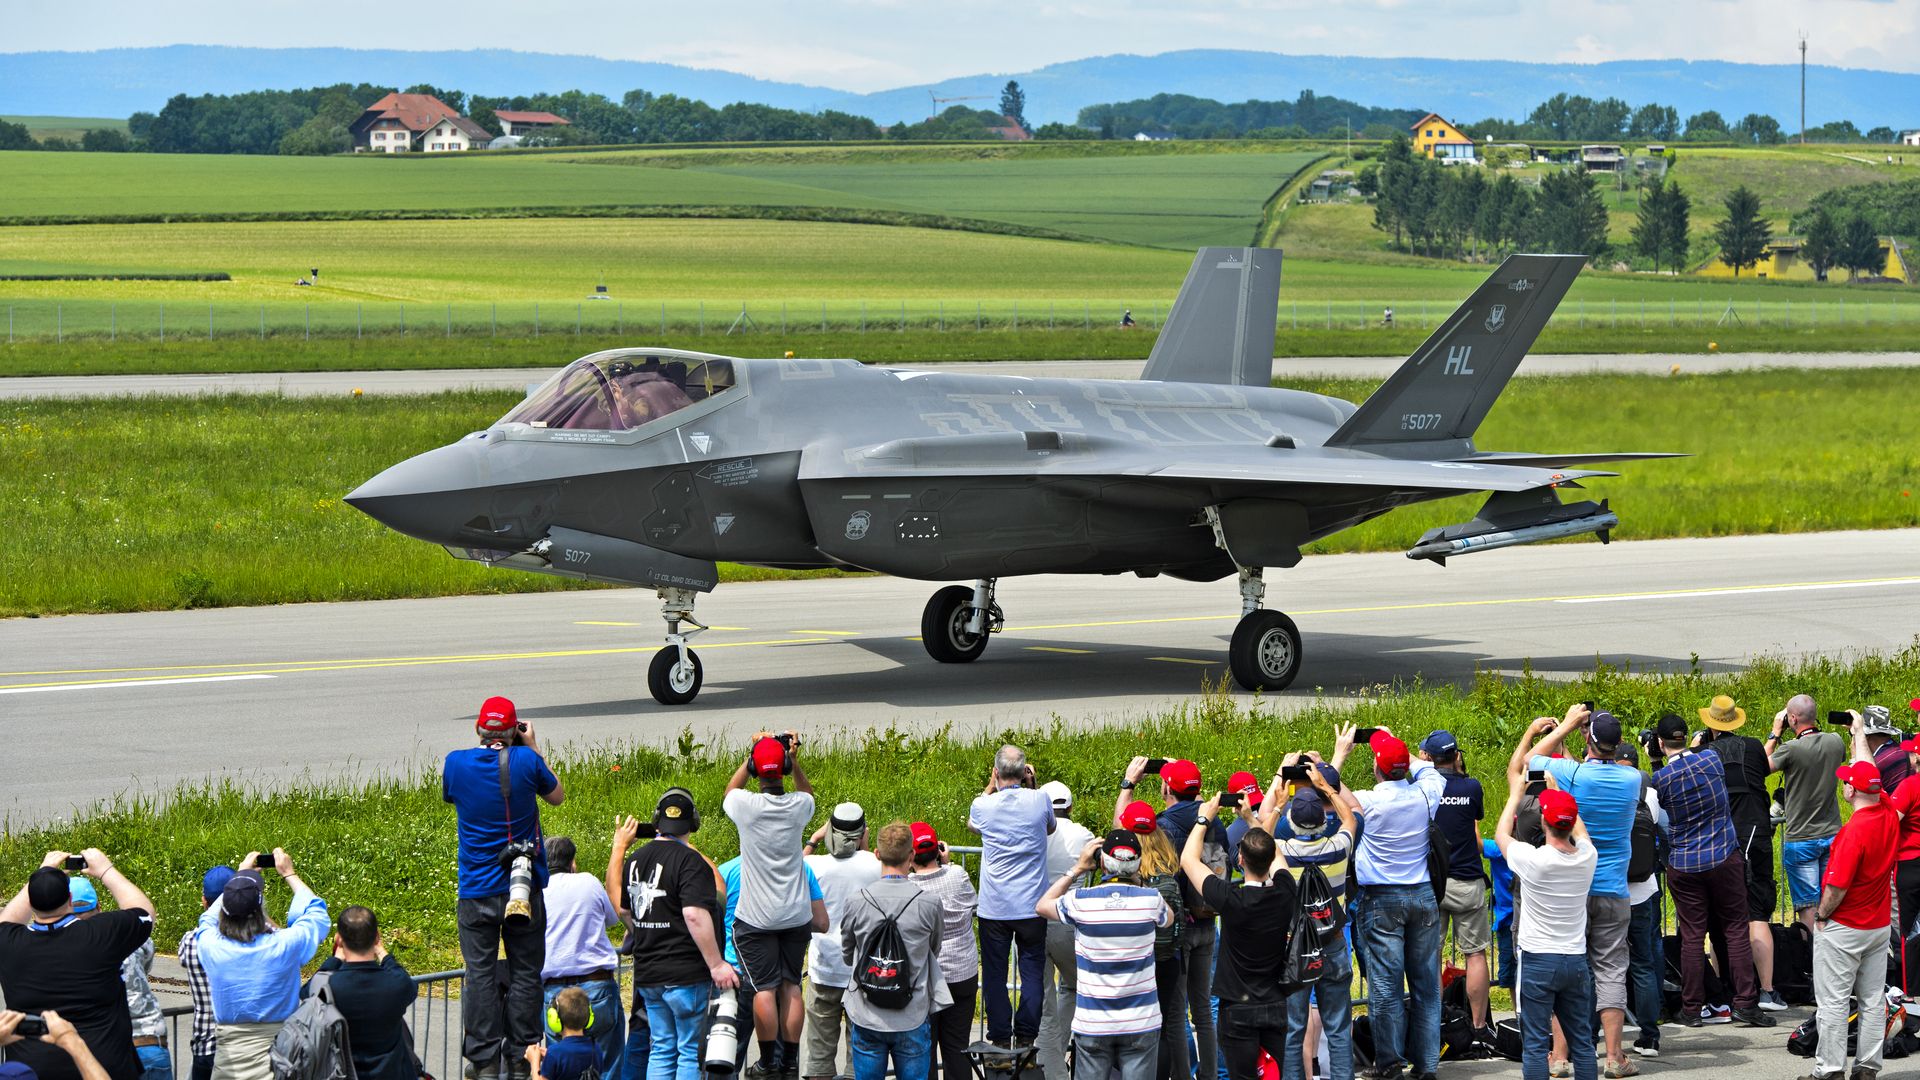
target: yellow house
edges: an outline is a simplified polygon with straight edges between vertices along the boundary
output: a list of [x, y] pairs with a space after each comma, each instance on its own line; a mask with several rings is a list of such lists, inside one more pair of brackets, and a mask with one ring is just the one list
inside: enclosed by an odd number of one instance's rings
[[[1787, 280], [1810, 281], [1815, 280], [1815, 274], [1800, 256], [1800, 240], [1796, 237], [1775, 237], [1769, 240], [1766, 252], [1754, 266], [1744, 269], [1740, 276], [1768, 280]], [[1908, 280], [1908, 267], [1901, 248], [1889, 238], [1883, 236], [1879, 242], [1887, 254], [1884, 277], [1900, 280]], [[1733, 278], [1735, 273], [1716, 255], [1695, 271], [1702, 276], [1717, 278]], [[1846, 272], [1835, 267], [1829, 274], [1829, 281], [1838, 282], [1847, 280]]]
[[1476, 160], [1474, 143], [1472, 139], [1438, 114], [1429, 113], [1412, 127], [1412, 145], [1415, 153], [1450, 163], [1458, 162], [1471, 163]]

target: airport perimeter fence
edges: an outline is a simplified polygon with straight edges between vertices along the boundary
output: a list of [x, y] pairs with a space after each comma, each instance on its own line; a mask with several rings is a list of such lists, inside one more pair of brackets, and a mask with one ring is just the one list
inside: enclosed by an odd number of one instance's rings
[[[1169, 300], [675, 301], [519, 301], [496, 303], [264, 303], [73, 300], [5, 300], [6, 343], [128, 340], [188, 342], [222, 339], [297, 340], [318, 338], [594, 336], [642, 339], [820, 333], [1093, 331], [1122, 329], [1123, 312], [1142, 330], [1157, 330], [1169, 309]], [[1813, 329], [1830, 326], [1920, 325], [1920, 301], [1839, 297], [1816, 302], [1755, 300], [1563, 301], [1549, 323], [1561, 327], [1771, 327]], [[1455, 301], [1382, 299], [1280, 302], [1277, 312], [1277, 332], [1316, 330], [1367, 331], [1389, 327], [1430, 329], [1456, 309]]]

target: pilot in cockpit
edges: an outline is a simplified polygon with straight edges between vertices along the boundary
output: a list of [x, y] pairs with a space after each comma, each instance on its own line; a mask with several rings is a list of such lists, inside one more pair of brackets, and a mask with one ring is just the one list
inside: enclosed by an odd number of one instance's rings
[[634, 428], [691, 405], [693, 401], [685, 390], [686, 366], [678, 361], [663, 365], [657, 360], [649, 359], [637, 365], [627, 361], [617, 361], [608, 368], [608, 382], [622, 422], [628, 428]]

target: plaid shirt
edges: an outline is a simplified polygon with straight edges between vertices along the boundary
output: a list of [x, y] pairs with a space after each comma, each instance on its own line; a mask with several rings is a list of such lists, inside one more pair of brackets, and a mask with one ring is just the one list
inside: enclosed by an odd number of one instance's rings
[[193, 1010], [190, 1045], [193, 1057], [212, 1058], [216, 1050], [216, 1023], [213, 1011], [210, 988], [205, 971], [197, 954], [196, 928], [183, 935], [177, 950], [178, 960], [187, 974]]
[[976, 891], [965, 868], [957, 864], [949, 864], [939, 869], [913, 873], [910, 879], [931, 897], [940, 902], [942, 913], [942, 938], [940, 961], [944, 980], [952, 985], [978, 974], [979, 962], [974, 926], [978, 900]]
[[1670, 758], [1668, 764], [1653, 773], [1653, 784], [1658, 793], [1660, 805], [1668, 813], [1671, 844], [1666, 863], [1669, 870], [1685, 873], [1701, 873], [1719, 866], [1737, 850], [1736, 834], [1733, 829], [1723, 763], [1717, 754], [1683, 751]]

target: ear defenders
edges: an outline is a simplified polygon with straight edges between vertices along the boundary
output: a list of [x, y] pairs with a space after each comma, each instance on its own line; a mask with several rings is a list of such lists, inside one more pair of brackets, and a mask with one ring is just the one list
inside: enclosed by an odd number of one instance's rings
[[[545, 1011], [545, 1023], [547, 1031], [553, 1036], [558, 1037], [563, 1033], [564, 1026], [556, 1008], [549, 1006]], [[590, 1009], [584, 1030], [587, 1034], [593, 1032], [595, 1023], [595, 1013]]]

